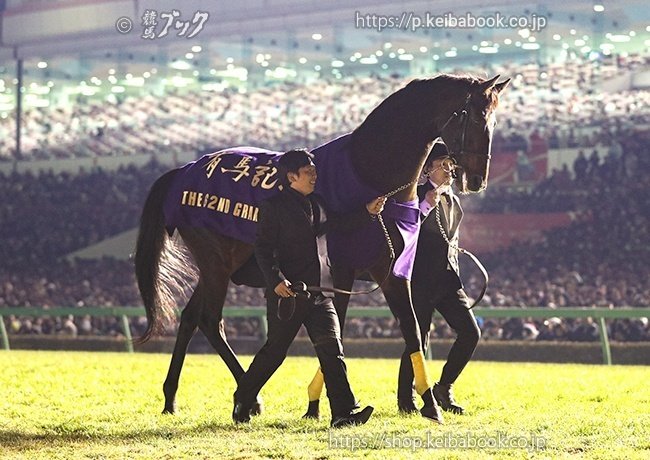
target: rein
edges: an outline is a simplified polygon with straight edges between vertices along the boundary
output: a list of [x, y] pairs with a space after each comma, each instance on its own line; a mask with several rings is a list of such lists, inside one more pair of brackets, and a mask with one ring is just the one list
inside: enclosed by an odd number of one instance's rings
[[[354, 291], [350, 291], [332, 287], [308, 286], [304, 283], [300, 282], [292, 285], [291, 290], [302, 295], [308, 295], [308, 292], [328, 292], [349, 295], [354, 295], [369, 294], [379, 289], [388, 278], [392, 272], [395, 260], [395, 252], [393, 244], [386, 226], [380, 211], [376, 216], [382, 228], [389, 250], [390, 264], [384, 279], [373, 288], [368, 290]], [[388, 193], [380, 196], [384, 198], [388, 198], [416, 183], [417, 179], [395, 189]]]
[[473, 309], [483, 298], [486, 292], [489, 280], [489, 276], [485, 268], [477, 257], [469, 251], [462, 248], [451, 242], [441, 222], [439, 204], [435, 208], [435, 217], [440, 232], [444, 240], [448, 246], [456, 250], [460, 253], [467, 255], [475, 264], [483, 275], [484, 281], [482, 289], [479, 295], [468, 309]]

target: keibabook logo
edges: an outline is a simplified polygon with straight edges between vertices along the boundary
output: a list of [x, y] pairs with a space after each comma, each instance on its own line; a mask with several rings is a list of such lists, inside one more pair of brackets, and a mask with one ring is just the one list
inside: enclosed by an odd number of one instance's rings
[[[143, 12], [140, 24], [142, 28], [141, 38], [151, 40], [164, 38], [170, 34], [175, 32], [175, 36], [190, 39], [198, 35], [203, 29], [209, 17], [209, 12], [197, 11], [192, 14], [191, 19], [184, 20], [180, 11], [176, 10], [160, 12], [148, 9]], [[115, 27], [118, 33], [123, 34], [128, 34], [134, 29], [134, 22], [130, 17], [122, 16], [116, 20]]]

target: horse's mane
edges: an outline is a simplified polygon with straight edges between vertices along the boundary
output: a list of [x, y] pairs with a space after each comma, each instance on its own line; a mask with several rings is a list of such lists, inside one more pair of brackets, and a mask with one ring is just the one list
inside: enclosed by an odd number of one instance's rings
[[[381, 102], [354, 131], [362, 133], [367, 130], [383, 129], [403, 123], [410, 125], [418, 118], [422, 117], [422, 110], [430, 112], [432, 107], [428, 104], [442, 105], [447, 103], [445, 95], [448, 91], [450, 96], [463, 90], [468, 92], [477, 87], [486, 80], [470, 75], [443, 74], [430, 78], [415, 78]], [[498, 94], [489, 91], [485, 96], [485, 101], [487, 112], [495, 109], [498, 102]], [[436, 96], [437, 100], [432, 99]]]
[[[461, 75], [447, 74], [443, 74], [435, 78], [440, 78], [442, 81], [446, 81], [450, 84], [456, 84], [465, 85], [469, 84], [468, 90], [471, 90], [477, 87], [486, 81], [486, 79], [474, 76], [470, 74]], [[495, 109], [498, 103], [498, 94], [490, 90], [485, 96], [487, 100], [486, 111], [489, 112]]]

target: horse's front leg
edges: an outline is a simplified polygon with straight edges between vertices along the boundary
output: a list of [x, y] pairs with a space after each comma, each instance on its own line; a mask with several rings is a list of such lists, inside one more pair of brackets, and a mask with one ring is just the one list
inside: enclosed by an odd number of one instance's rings
[[[324, 376], [319, 366], [308, 388], [308, 409], [302, 418], [319, 418], [319, 402], [322, 392], [324, 384]], [[333, 265], [331, 269], [333, 284], [336, 288], [347, 291], [351, 291], [355, 277], [355, 270]], [[341, 333], [342, 335], [348, 306], [350, 298], [350, 294], [344, 294], [336, 293], [334, 299], [334, 303], [340, 324]]]
[[[415, 379], [415, 388], [425, 404], [420, 411], [423, 417], [442, 423], [442, 414], [433, 396], [432, 384], [427, 371], [421, 339], [421, 334], [412, 303], [409, 280], [396, 277], [391, 273], [382, 284], [382, 290], [391, 311], [398, 320], [400, 329], [405, 342], [405, 354], [409, 357]], [[379, 266], [370, 271], [374, 279], [380, 282], [391, 267], [380, 263]]]

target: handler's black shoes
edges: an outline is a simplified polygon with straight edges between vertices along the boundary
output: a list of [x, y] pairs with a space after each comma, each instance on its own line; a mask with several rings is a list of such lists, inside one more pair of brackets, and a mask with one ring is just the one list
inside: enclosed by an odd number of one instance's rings
[[416, 408], [415, 402], [412, 398], [407, 400], [405, 399], [399, 399], [398, 397], [398, 411], [402, 414], [408, 414], [417, 413], [418, 411], [417, 406]]
[[451, 412], [460, 415], [464, 414], [464, 408], [457, 404], [454, 398], [451, 384], [447, 385], [436, 383], [433, 388], [433, 393], [435, 398], [437, 402], [443, 410]]
[[362, 410], [356, 413], [351, 413], [347, 415], [342, 416], [334, 417], [331, 422], [331, 427], [336, 428], [353, 425], [360, 425], [364, 424], [368, 421], [374, 410], [373, 406], [367, 406]]
[[235, 423], [249, 423], [251, 419], [251, 414], [252, 408], [250, 404], [245, 404], [241, 401], [238, 400], [236, 396], [234, 396], [234, 406], [232, 414], [232, 418]]

